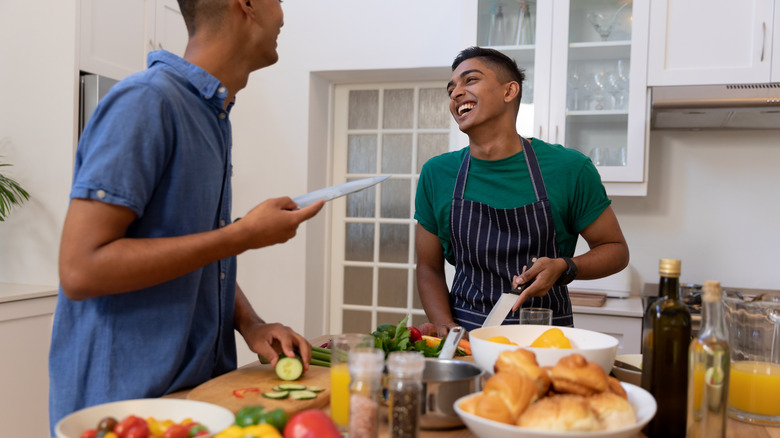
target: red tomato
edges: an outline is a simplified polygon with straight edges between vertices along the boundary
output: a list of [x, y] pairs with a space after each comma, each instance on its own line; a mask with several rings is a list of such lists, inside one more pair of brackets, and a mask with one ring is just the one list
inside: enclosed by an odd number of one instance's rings
[[147, 423], [143, 422], [144, 423], [137, 423], [126, 432], [125, 438], [150, 438], [150, 432]]
[[290, 419], [284, 429], [283, 434], [284, 438], [342, 438], [337, 427], [330, 417], [321, 410], [312, 409], [298, 413]]
[[97, 434], [97, 430], [95, 429], [89, 429], [85, 431], [84, 431], [80, 437], [81, 438], [94, 438]]
[[422, 335], [427, 335], [438, 336], [437, 330], [435, 326], [431, 323], [424, 323], [419, 326], [419, 331], [420, 331]]
[[413, 343], [422, 340], [422, 334], [418, 328], [414, 327], [409, 327], [410, 333], [410, 341]]
[[[120, 438], [126, 438], [129, 431], [134, 427], [142, 424], [146, 427], [146, 421], [142, 418], [132, 415], [126, 417], [118, 423], [114, 428], [113, 432]], [[148, 432], [148, 425], [147, 430]]]
[[162, 438], [188, 438], [189, 432], [189, 427], [184, 425], [179, 424], [175, 424], [168, 428], [164, 434]]

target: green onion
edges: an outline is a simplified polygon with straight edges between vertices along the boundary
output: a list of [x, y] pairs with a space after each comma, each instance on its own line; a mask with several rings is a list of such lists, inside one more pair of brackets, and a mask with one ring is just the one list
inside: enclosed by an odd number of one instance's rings
[[312, 353], [312, 359], [316, 359], [321, 361], [330, 363], [331, 361], [331, 355], [319, 351], [313, 350]]
[[311, 365], [327, 367], [330, 367], [331, 365], [330, 361], [325, 361], [317, 359], [313, 357], [312, 358], [310, 362]]

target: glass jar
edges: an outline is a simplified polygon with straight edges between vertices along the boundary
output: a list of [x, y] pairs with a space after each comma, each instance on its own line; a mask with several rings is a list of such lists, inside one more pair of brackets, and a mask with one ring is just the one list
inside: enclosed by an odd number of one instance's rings
[[415, 438], [419, 435], [422, 395], [422, 376], [425, 365], [424, 356], [418, 352], [408, 351], [400, 352], [391, 352], [388, 359], [389, 380], [388, 384], [389, 404], [389, 421], [390, 437], [395, 438]]
[[349, 429], [348, 434], [349, 438], [377, 438], [379, 427], [379, 408], [382, 397], [381, 379], [384, 366], [384, 353], [381, 349], [369, 348], [357, 348], [349, 351], [348, 358], [350, 377]]

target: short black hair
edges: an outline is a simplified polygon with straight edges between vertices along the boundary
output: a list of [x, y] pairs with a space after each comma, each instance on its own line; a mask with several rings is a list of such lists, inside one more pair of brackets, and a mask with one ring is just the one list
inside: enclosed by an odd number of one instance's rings
[[525, 79], [524, 69], [519, 68], [515, 61], [503, 53], [497, 50], [475, 46], [463, 50], [457, 55], [452, 64], [452, 71], [455, 71], [459, 65], [467, 59], [476, 58], [480, 58], [486, 63], [495, 69], [499, 80], [505, 82], [515, 81], [519, 84], [520, 90], [519, 101], [522, 96], [522, 86]]
[[207, 21], [213, 21], [217, 22], [222, 19], [227, 8], [227, 1], [223, 0], [177, 0], [186, 26], [188, 31], [189, 36], [193, 36], [199, 27]]

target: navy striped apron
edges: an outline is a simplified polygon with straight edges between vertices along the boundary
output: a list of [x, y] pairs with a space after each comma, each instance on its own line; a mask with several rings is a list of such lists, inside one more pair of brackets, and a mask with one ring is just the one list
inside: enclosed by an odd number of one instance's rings
[[[450, 303], [454, 321], [468, 330], [479, 328], [503, 291], [510, 290], [513, 276], [518, 275], [533, 256], [558, 257], [555, 229], [549, 202], [537, 159], [529, 141], [523, 138], [523, 151], [531, 178], [537, 201], [522, 207], [507, 209], [497, 209], [475, 201], [463, 200], [470, 162], [470, 152], [465, 156], [458, 173], [453, 196], [450, 219], [450, 236], [456, 262], [456, 271], [452, 286]], [[523, 307], [543, 307], [553, 309], [553, 325], [564, 326], [573, 326], [571, 303], [566, 286], [554, 286], [544, 297], [531, 297], [523, 303]], [[518, 312], [511, 312], [503, 324], [519, 324]]]

